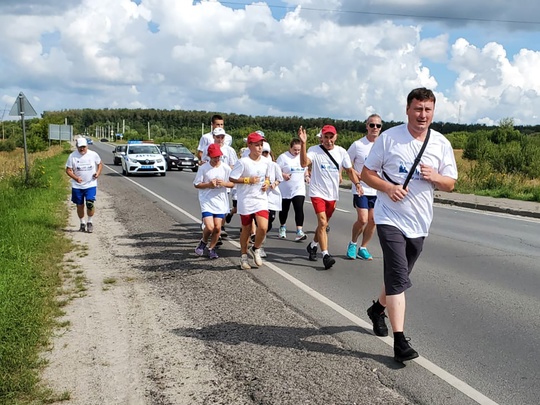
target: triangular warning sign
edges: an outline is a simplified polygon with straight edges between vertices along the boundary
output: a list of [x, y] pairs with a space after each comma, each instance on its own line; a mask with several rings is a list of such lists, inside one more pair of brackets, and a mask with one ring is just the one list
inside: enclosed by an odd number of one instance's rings
[[20, 92], [18, 97], [9, 113], [10, 116], [17, 116], [22, 115], [31, 117], [33, 116], [37, 116], [36, 112], [22, 92]]

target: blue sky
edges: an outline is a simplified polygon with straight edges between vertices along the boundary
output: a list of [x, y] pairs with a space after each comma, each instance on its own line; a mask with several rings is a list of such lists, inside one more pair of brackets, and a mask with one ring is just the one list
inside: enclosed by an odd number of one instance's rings
[[517, 124], [540, 124], [540, 23], [540, 3], [529, 0], [516, 4], [505, 1], [435, 0], [303, 0], [255, 2], [240, 1], [140, 0], [3, 0], [0, 5], [0, 103], [10, 108], [19, 92], [23, 91], [38, 112], [75, 108], [153, 108], [199, 110], [256, 115], [323, 117], [362, 120], [375, 111], [388, 120], [405, 120], [405, 97], [412, 88], [422, 86], [432, 88], [437, 96], [436, 121], [495, 124], [504, 118], [513, 118]]

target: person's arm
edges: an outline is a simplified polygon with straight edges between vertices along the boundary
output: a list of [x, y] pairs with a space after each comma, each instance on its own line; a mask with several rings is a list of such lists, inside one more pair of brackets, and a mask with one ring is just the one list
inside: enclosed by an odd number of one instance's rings
[[97, 166], [97, 169], [95, 174], [93, 176], [95, 180], [96, 178], [96, 181], [101, 174], [103, 166], [102, 161], [100, 161]]
[[395, 202], [400, 201], [407, 195], [408, 191], [408, 186], [405, 190], [401, 184], [395, 185], [381, 178], [376, 171], [368, 169], [365, 165], [360, 175], [362, 180], [369, 186], [377, 190], [385, 193], [389, 196], [391, 200]]
[[433, 167], [420, 163], [420, 173], [423, 179], [429, 181], [434, 185], [436, 189], [446, 192], [451, 192], [454, 188], [456, 180], [450, 177], [439, 174]]
[[71, 167], [66, 167], [66, 172], [69, 177], [74, 180], [78, 183], [82, 183], [82, 178], [76, 175]]
[[363, 192], [359, 178], [356, 171], [352, 166], [351, 168], [345, 169], [351, 182], [355, 185], [358, 196], [363, 194]]
[[307, 153], [307, 148], [306, 144], [307, 140], [307, 134], [305, 129], [301, 126], [300, 127], [298, 131], [298, 136], [301, 142], [300, 161], [301, 167], [306, 167], [310, 165], [312, 161], [308, 158]]

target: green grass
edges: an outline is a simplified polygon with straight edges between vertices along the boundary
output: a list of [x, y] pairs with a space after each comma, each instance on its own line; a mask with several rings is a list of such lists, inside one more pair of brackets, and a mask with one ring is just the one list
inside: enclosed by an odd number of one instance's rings
[[64, 166], [67, 155], [61, 154], [35, 163], [32, 168], [30, 181], [16, 177], [9, 177], [0, 181], [0, 283], [0, 404], [19, 404], [42, 403], [65, 397], [65, 393], [58, 396], [43, 387], [39, 379], [40, 370], [44, 363], [40, 354], [47, 346], [56, 317], [61, 315], [61, 303], [57, 301], [57, 294], [62, 285], [63, 255], [71, 249], [70, 242], [64, 237], [61, 230], [67, 223], [65, 201], [69, 191]]

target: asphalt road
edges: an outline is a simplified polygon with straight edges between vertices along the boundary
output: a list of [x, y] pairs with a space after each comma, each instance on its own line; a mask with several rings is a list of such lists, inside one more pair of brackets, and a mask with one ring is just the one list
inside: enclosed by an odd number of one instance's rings
[[[536, 220], [447, 206], [436, 206], [435, 219], [421, 257], [413, 273], [413, 287], [407, 293], [407, 311], [406, 334], [413, 338], [411, 342], [426, 362], [410, 363], [403, 369], [394, 367], [389, 360], [393, 351], [384, 341], [373, 336], [361, 328], [367, 319], [365, 311], [379, 291], [381, 281], [382, 257], [377, 237], [370, 243], [370, 251], [375, 259], [371, 262], [345, 260], [345, 253], [355, 215], [352, 209], [350, 193], [343, 189], [337, 211], [331, 221], [330, 251], [338, 261], [331, 270], [325, 271], [321, 260], [314, 264], [308, 261], [304, 243], [294, 243], [292, 232], [287, 240], [278, 240], [276, 229], [270, 232], [266, 246], [270, 265], [251, 272], [253, 277], [290, 308], [324, 328], [335, 328], [345, 349], [362, 353], [381, 374], [380, 378], [411, 402], [431, 404], [456, 403], [537, 404], [539, 394], [540, 332], [540, 302], [537, 291], [540, 286], [540, 221]], [[196, 191], [192, 185], [195, 172], [167, 172], [167, 177], [131, 177], [142, 189], [112, 171], [120, 169], [112, 165], [112, 156], [109, 145], [96, 144], [93, 148], [100, 153], [106, 165], [104, 183], [108, 191], [120, 191], [134, 198], [147, 199], [178, 223], [187, 226], [194, 242], [199, 238], [196, 221], [200, 213]], [[233, 242], [228, 242], [220, 249], [222, 257], [228, 258], [229, 266], [237, 267], [239, 220], [236, 215], [228, 228]], [[311, 205], [305, 205], [308, 242], [315, 227]], [[272, 335], [277, 331], [263, 327], [258, 333]], [[289, 229], [295, 228], [290, 215]], [[351, 317], [359, 326], [351, 326]]]

